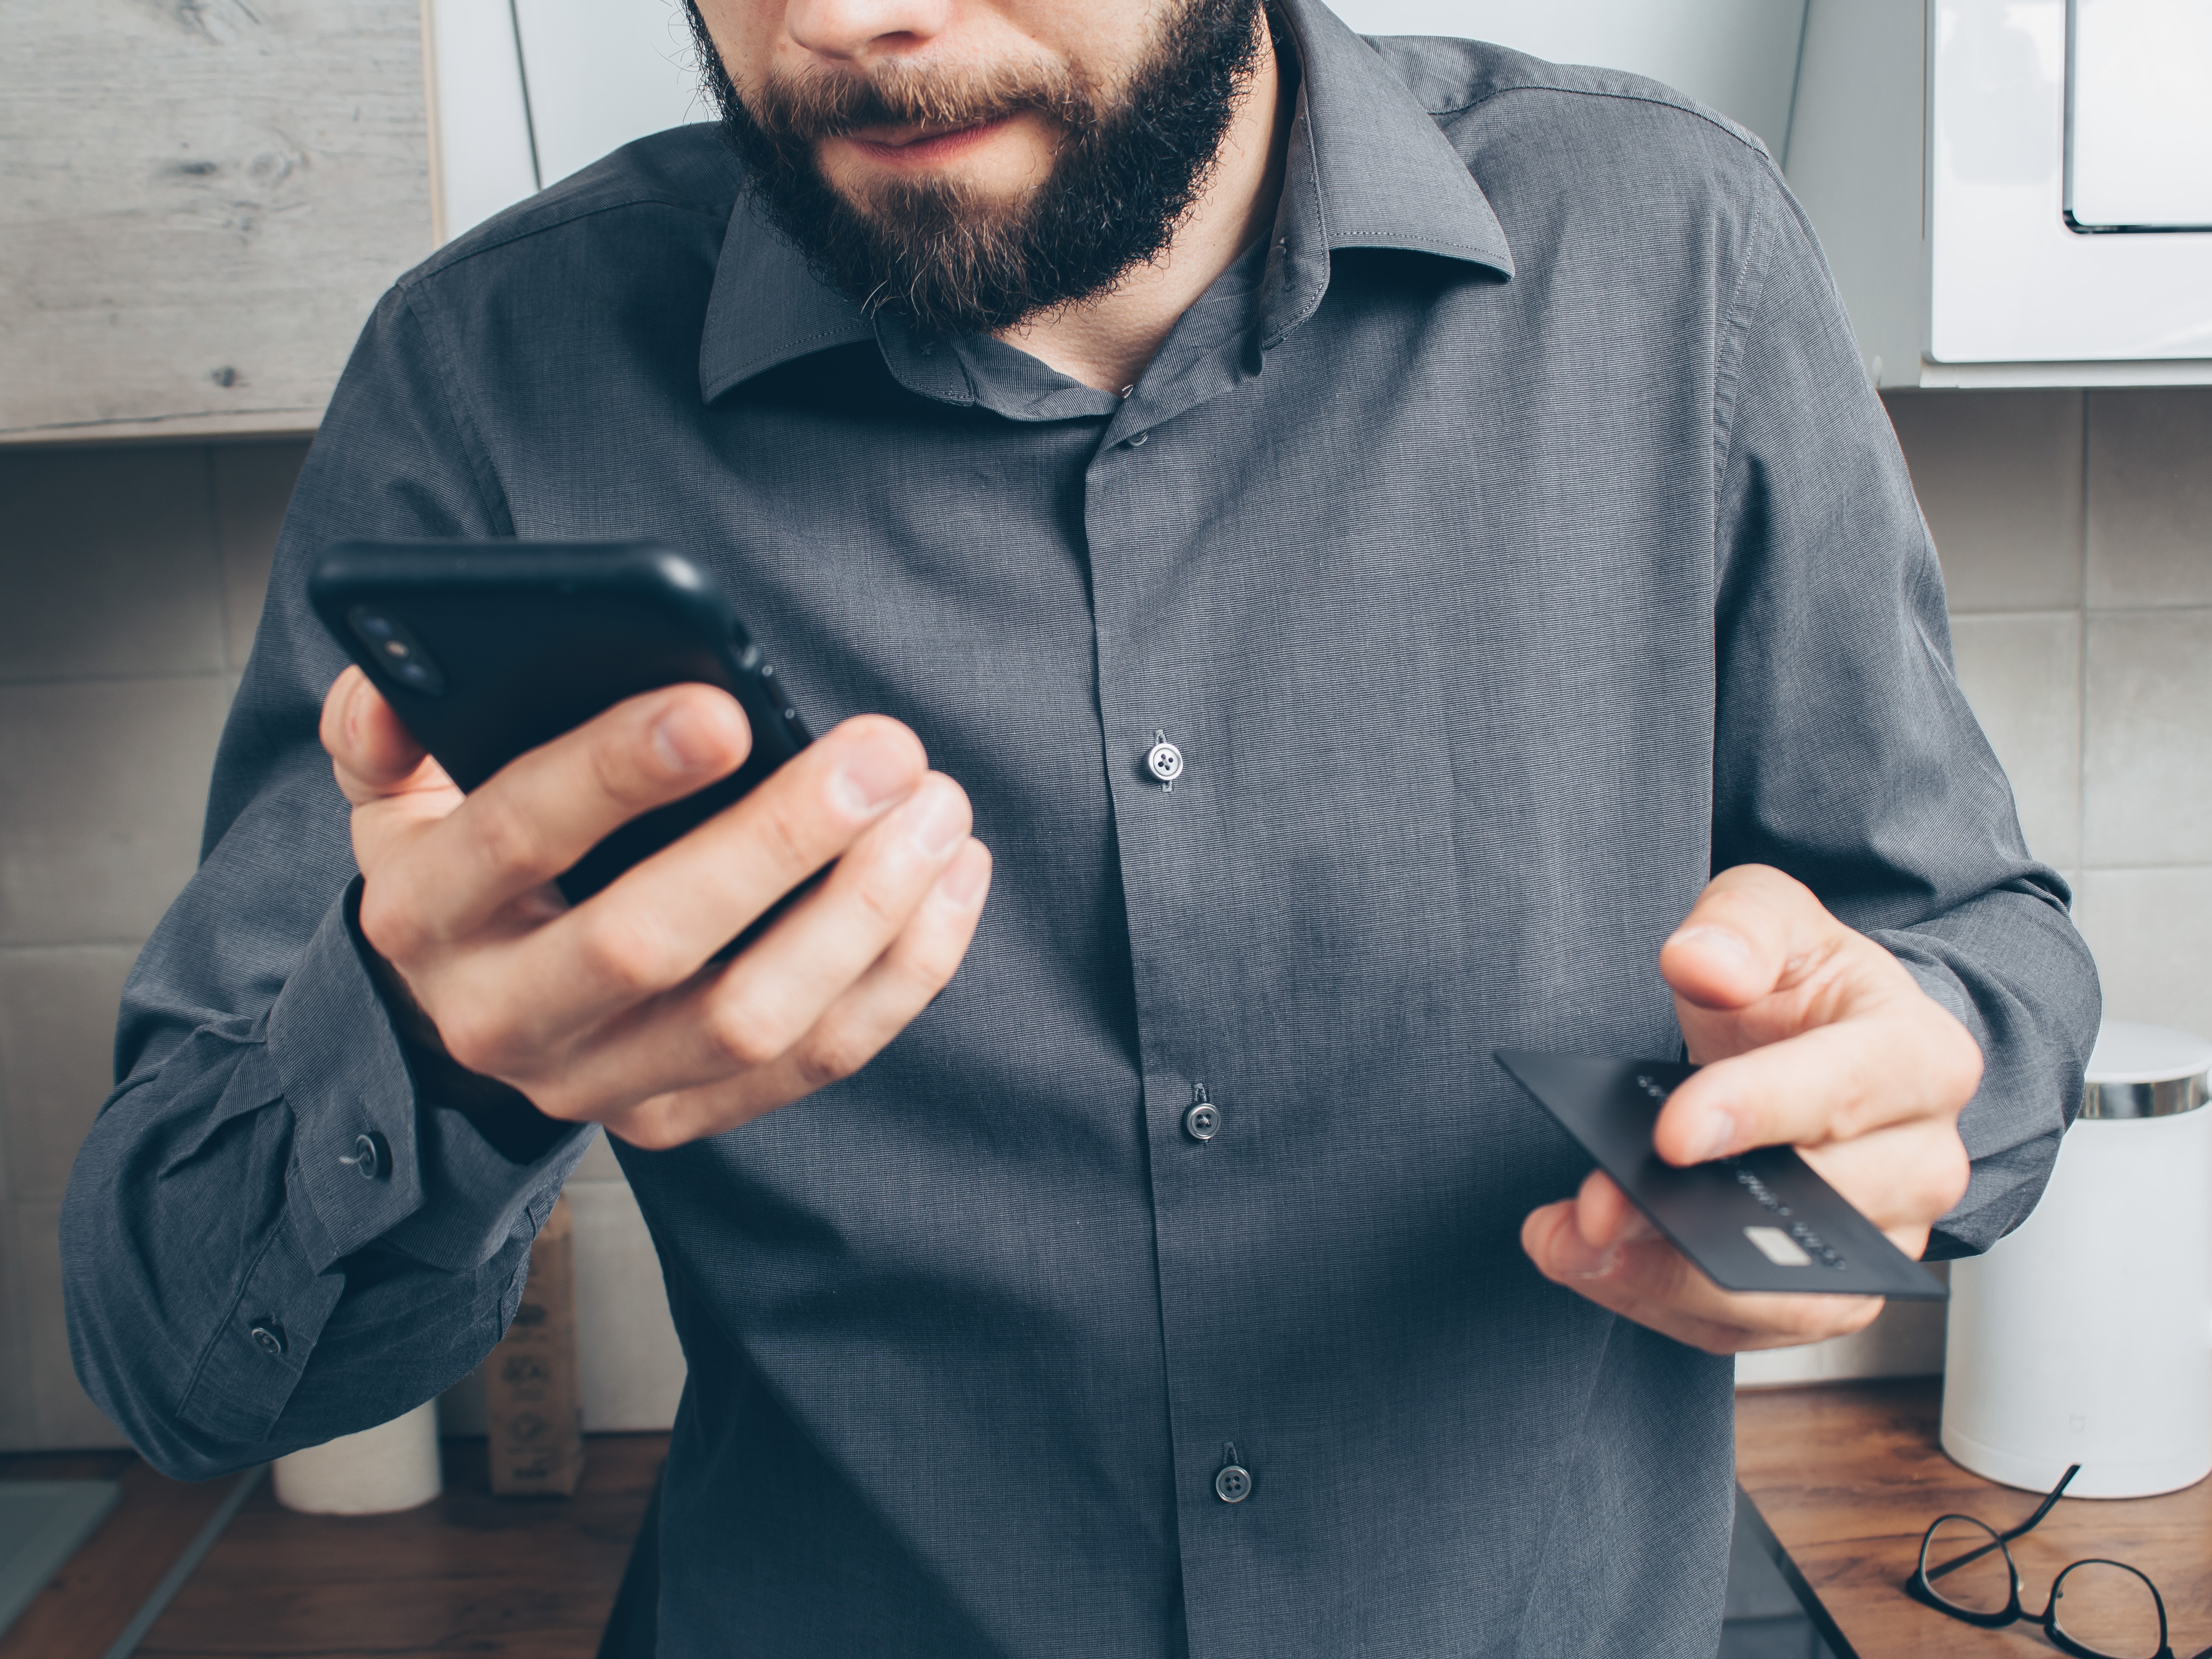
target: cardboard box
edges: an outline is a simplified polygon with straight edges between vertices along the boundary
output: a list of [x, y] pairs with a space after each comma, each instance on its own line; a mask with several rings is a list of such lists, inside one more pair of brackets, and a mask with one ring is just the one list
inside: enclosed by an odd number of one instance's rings
[[532, 1246], [526, 1285], [514, 1319], [484, 1366], [490, 1487], [495, 1494], [570, 1495], [578, 1485], [584, 1462], [576, 1335], [573, 1222], [565, 1196], [556, 1205]]

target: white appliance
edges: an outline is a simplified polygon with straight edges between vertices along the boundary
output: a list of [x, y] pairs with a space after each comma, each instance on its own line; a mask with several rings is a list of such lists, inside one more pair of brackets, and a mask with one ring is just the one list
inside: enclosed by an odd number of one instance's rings
[[2082, 1466], [2067, 1495], [2100, 1498], [2145, 1496], [2188, 1487], [2212, 1472], [2212, 1109], [2206, 1109], [2212, 1042], [2154, 1026], [2108, 1021], [2092, 1054], [2081, 1114], [2066, 1136], [2050, 1184], [2031, 1218], [1984, 1256], [1952, 1264], [1941, 1445], [1957, 1463], [1984, 1477], [2026, 1490], [2048, 1491], [2070, 1463]]
[[2212, 6], [2201, 0], [1808, 0], [1802, 65], [1783, 156], [1790, 180], [1824, 242], [1871, 374], [1883, 387], [2146, 385], [2212, 383]]

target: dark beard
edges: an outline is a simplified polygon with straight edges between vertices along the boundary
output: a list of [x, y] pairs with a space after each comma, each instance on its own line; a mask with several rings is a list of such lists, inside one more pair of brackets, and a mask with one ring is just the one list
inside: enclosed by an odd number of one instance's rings
[[[1109, 291], [1130, 270], [1158, 256], [1211, 172], [1224, 134], [1266, 40], [1257, 25], [1261, 0], [1184, 0], [1123, 94], [1109, 103], [1080, 76], [1029, 67], [982, 77], [926, 71], [775, 79], [747, 104], [738, 97], [691, 1], [687, 1], [708, 87], [720, 110], [724, 135], [746, 166], [749, 185], [770, 221], [805, 253], [817, 274], [868, 309], [900, 314], [930, 333], [988, 333]], [[1025, 111], [1037, 111], [1063, 133], [1049, 176], [1012, 206], [993, 204], [954, 184], [896, 179], [879, 185], [860, 205], [846, 200], [823, 177], [814, 155], [818, 140], [875, 125], [978, 123]]]

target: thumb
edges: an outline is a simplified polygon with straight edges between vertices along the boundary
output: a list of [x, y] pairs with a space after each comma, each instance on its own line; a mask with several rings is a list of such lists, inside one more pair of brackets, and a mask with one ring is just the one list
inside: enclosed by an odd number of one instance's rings
[[1716, 876], [1659, 954], [1659, 969], [1674, 994], [1695, 1006], [1716, 1010], [1741, 1009], [1774, 991], [1795, 962], [1811, 951], [1825, 934], [1839, 927], [1808, 887], [1779, 871], [1765, 866], [1741, 866]]

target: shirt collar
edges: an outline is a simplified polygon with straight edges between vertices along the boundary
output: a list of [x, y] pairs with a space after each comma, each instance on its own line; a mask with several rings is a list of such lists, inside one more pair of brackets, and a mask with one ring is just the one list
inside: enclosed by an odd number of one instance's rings
[[[1397, 248], [1484, 265], [1510, 279], [1514, 270], [1504, 231], [1481, 189], [1427, 111], [1375, 51], [1317, 0], [1275, 0], [1294, 36], [1300, 58], [1299, 90], [1262, 313], [1262, 344], [1271, 348], [1314, 312], [1328, 288], [1330, 252], [1340, 248]], [[877, 339], [878, 331], [857, 304], [816, 277], [798, 250], [765, 222], [741, 195], [725, 238], [706, 314], [700, 359], [701, 394], [709, 403], [745, 380], [815, 351]], [[953, 354], [939, 353], [932, 381], [912, 389], [954, 402], [973, 401]]]

